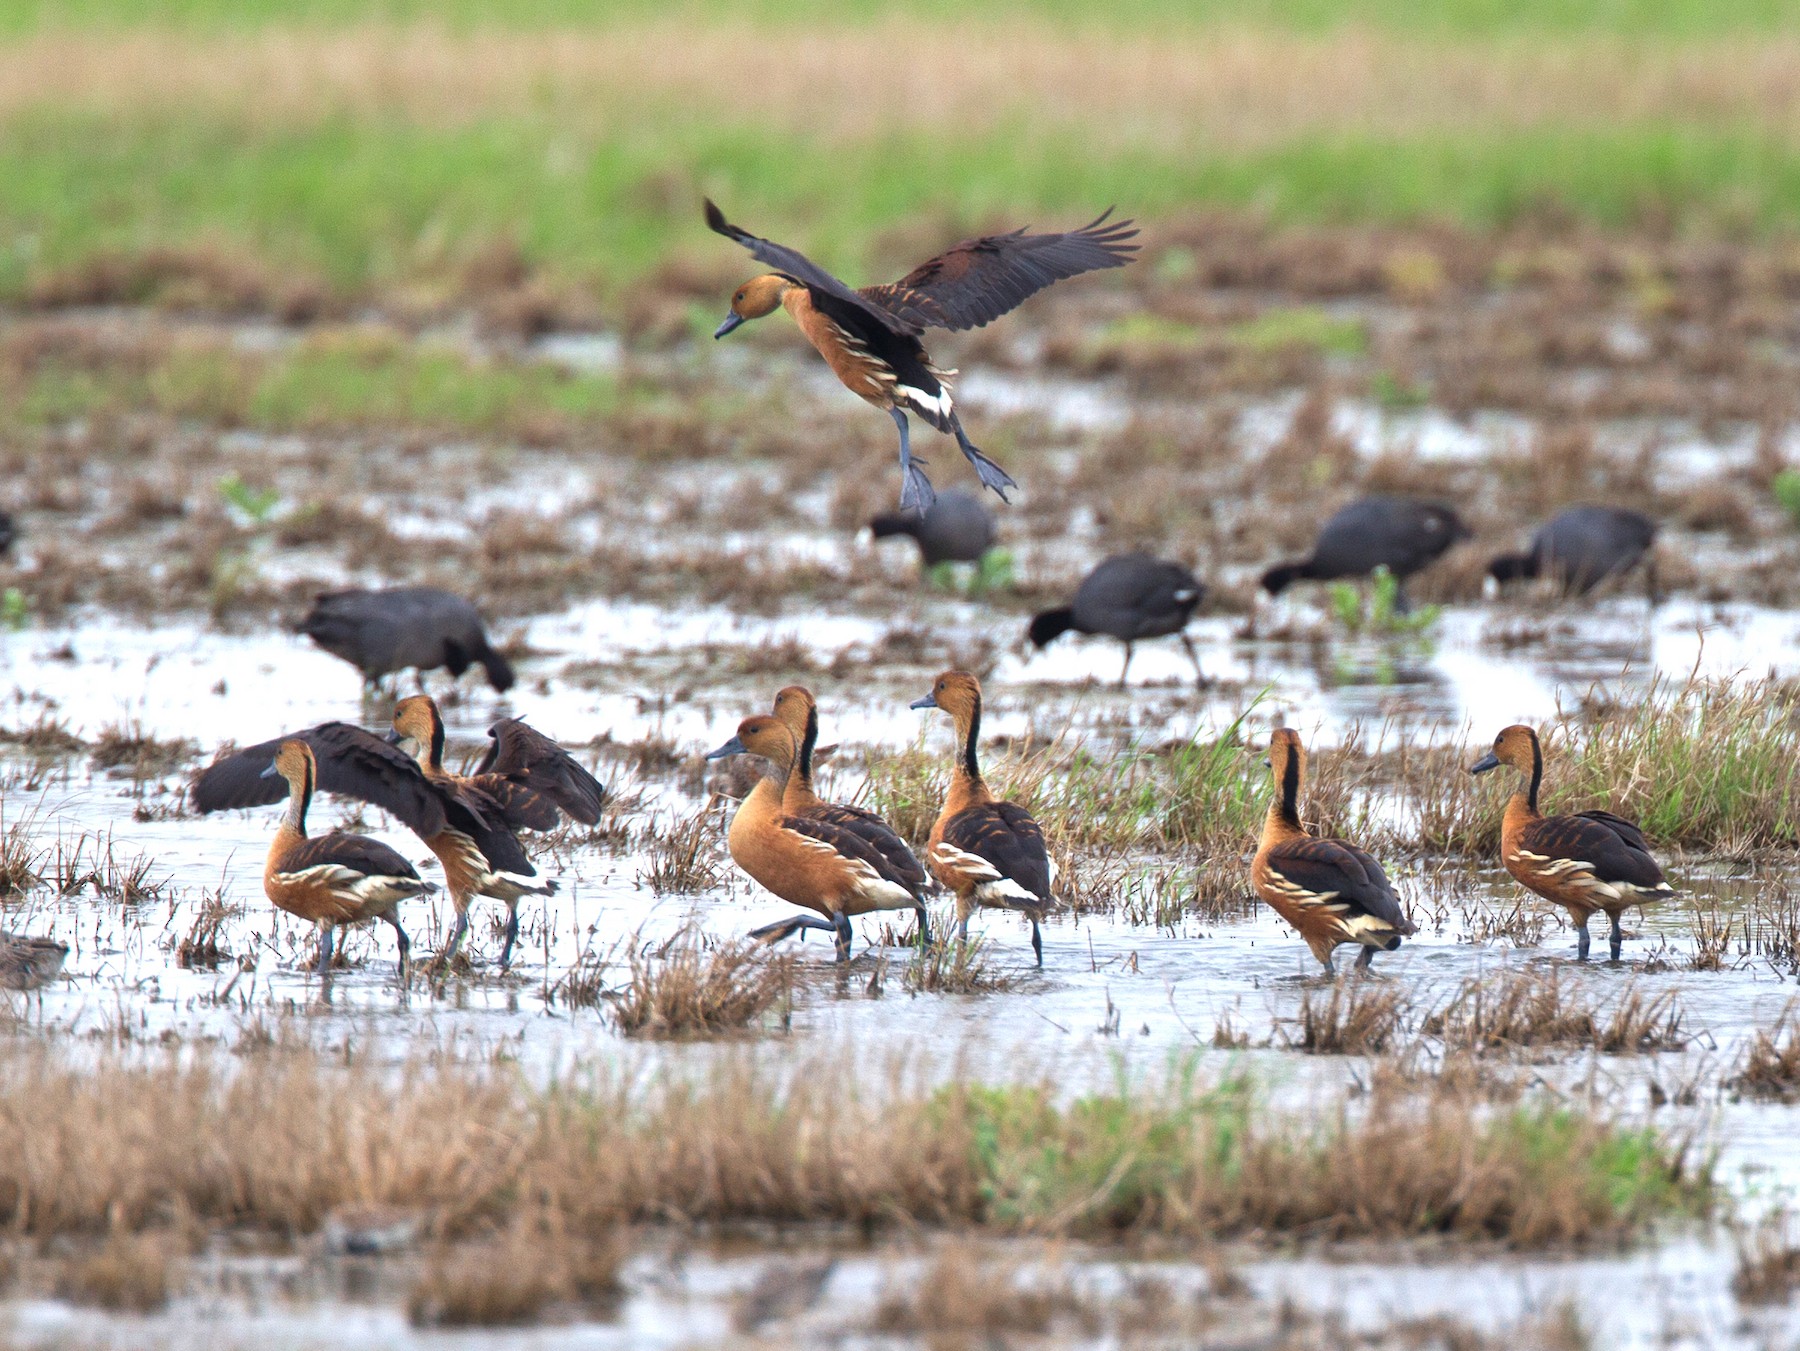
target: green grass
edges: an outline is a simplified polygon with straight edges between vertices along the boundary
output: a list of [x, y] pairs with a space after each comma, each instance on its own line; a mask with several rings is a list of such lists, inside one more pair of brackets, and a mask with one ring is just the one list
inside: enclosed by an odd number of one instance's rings
[[[1327, 32], [1348, 24], [1413, 34], [1515, 34], [1589, 32], [1688, 38], [1722, 33], [1779, 31], [1800, 24], [1800, 0], [1451, 0], [1120, 0], [1100, 11], [1080, 0], [1002, 0], [982, 7], [984, 15], [1000, 20], [1047, 22], [1070, 27], [1185, 28], [1222, 24], [1246, 24], [1303, 32]], [[725, 17], [772, 24], [861, 23], [900, 13], [921, 24], [969, 16], [965, 0], [908, 0], [896, 5], [873, 0], [681, 0], [669, 5], [646, 0], [514, 0], [502, 6], [487, 0], [164, 0], [152, 7], [126, 0], [18, 0], [0, 11], [0, 34], [74, 27], [120, 28], [185, 26], [206, 29], [246, 29], [297, 23], [335, 27], [359, 22], [428, 20], [459, 28], [592, 26], [647, 17], [682, 16], [697, 22]]]
[[1014, 127], [969, 138], [885, 132], [852, 145], [652, 109], [632, 124], [585, 130], [552, 119], [495, 117], [456, 130], [341, 118], [310, 126], [258, 127], [188, 115], [117, 125], [103, 118], [39, 112], [0, 125], [0, 239], [0, 300], [14, 300], [44, 278], [107, 253], [138, 254], [154, 248], [209, 248], [358, 297], [457, 273], [469, 255], [499, 239], [514, 239], [534, 265], [608, 296], [675, 255], [748, 262], [701, 225], [698, 199], [709, 192], [756, 231], [788, 239], [857, 282], [899, 271], [909, 259], [870, 257], [874, 236], [920, 217], [973, 224], [1014, 217], [1046, 223], [1074, 220], [1109, 202], [1154, 223], [1213, 206], [1251, 210], [1281, 222], [1446, 220], [1500, 226], [1552, 205], [1613, 227], [1658, 212], [1696, 227], [1800, 227], [1800, 148], [1764, 132], [1660, 126], [1429, 134], [1400, 138], [1314, 135], [1259, 151], [1214, 152], [1188, 144], [1094, 147], [1077, 132]]
[[[513, 436], [542, 435], [598, 423], [619, 404], [619, 389], [609, 376], [573, 373], [545, 362], [476, 361], [452, 348], [404, 342], [383, 333], [326, 330], [278, 353], [248, 353], [213, 344], [172, 345], [141, 368], [129, 362], [103, 368], [46, 355], [7, 382], [9, 415], [24, 423], [51, 423], [98, 414], [150, 409], [172, 416], [275, 431], [342, 429], [382, 426]], [[253, 501], [236, 502], [253, 517]], [[234, 502], [233, 491], [221, 484], [221, 492]]]

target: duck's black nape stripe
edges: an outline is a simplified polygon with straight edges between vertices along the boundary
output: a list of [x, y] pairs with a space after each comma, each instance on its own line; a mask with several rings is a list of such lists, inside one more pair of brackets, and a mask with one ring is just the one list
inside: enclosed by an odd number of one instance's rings
[[1281, 808], [1283, 816], [1295, 825], [1299, 824], [1297, 805], [1301, 778], [1300, 758], [1297, 750], [1289, 746], [1284, 763], [1281, 787]]
[[1540, 742], [1534, 730], [1531, 734], [1532, 767], [1528, 798], [1528, 804], [1533, 813], [1538, 810], [1539, 791], [1543, 774], [1543, 757]]
[[972, 697], [972, 705], [969, 726], [963, 750], [963, 764], [969, 779], [977, 779], [981, 778], [978, 762], [977, 749], [981, 720], [981, 696], [977, 694]]
[[819, 731], [819, 721], [816, 707], [809, 707], [807, 719], [796, 767], [803, 783], [810, 784], [813, 766], [813, 755]]

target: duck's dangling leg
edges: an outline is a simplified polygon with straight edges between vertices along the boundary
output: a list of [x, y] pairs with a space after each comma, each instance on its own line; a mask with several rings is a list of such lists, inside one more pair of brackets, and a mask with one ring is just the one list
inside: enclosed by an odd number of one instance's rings
[[319, 926], [318, 960], [316, 970], [317, 974], [322, 977], [328, 977], [331, 971], [334, 944], [333, 939], [334, 935], [333, 926], [330, 922], [320, 921]]
[[1376, 949], [1368, 945], [1364, 945], [1354, 964], [1354, 969], [1359, 972], [1366, 971], [1370, 968]]
[[838, 962], [848, 962], [851, 957], [853, 934], [849, 916], [841, 911], [835, 913], [833, 917], [836, 934], [836, 954]]
[[1615, 912], [1610, 916], [1611, 924], [1609, 939], [1610, 947], [1610, 960], [1614, 963], [1619, 963], [1621, 956], [1623, 937], [1620, 912]]
[[1589, 957], [1590, 945], [1590, 936], [1585, 916], [1578, 924], [1578, 961], [1587, 961]]
[[1009, 501], [1006, 490], [1019, 485], [1000, 467], [972, 444], [961, 425], [958, 417], [952, 413], [950, 426], [964, 455], [974, 468], [983, 485], [995, 491], [1003, 501]]
[[910, 449], [910, 431], [908, 418], [900, 407], [890, 407], [889, 411], [899, 431], [900, 443], [899, 460], [903, 483], [900, 505], [901, 510], [916, 508], [922, 517], [935, 501], [935, 492], [922, 467], [928, 462], [920, 458], [915, 458]]

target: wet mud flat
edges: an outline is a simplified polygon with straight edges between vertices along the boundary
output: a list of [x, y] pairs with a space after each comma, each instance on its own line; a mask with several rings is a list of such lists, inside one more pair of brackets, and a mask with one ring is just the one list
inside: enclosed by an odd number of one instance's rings
[[[1773, 487], [1791, 447], [1770, 364], [1789, 359], [1780, 327], [1755, 328], [1754, 361], [1705, 365], [1696, 334], [1728, 346], [1750, 321], [1671, 263], [1678, 321], [1591, 269], [1503, 290], [1459, 262], [1436, 287], [1407, 290], [1368, 268], [1334, 288], [1299, 264], [1236, 281], [1211, 264], [1128, 299], [1159, 316], [1147, 330], [1112, 293], [1070, 302], [960, 354], [968, 423], [1028, 489], [1002, 521], [1003, 572], [921, 578], [909, 548], [857, 536], [892, 493], [889, 433], [775, 341], [724, 353], [678, 335], [561, 334], [525, 342], [456, 324], [419, 330], [389, 319], [292, 327], [162, 311], [76, 310], [7, 319], [0, 341], [16, 410], [8, 436], [22, 537], [4, 571], [15, 623], [0, 639], [0, 807], [8, 926], [68, 942], [67, 978], [10, 1008], [0, 1060], [13, 1100], [8, 1334], [18, 1346], [359, 1345], [1186, 1345], [1262, 1345], [1788, 1345], [1785, 1212], [1797, 1180], [1786, 1064], [1800, 929], [1788, 798], [1800, 613], [1788, 608], [1797, 534]], [[382, 728], [392, 703], [283, 627], [321, 586], [416, 581], [455, 586], [480, 600], [522, 673], [508, 697], [434, 676], [459, 759], [507, 712], [559, 737], [611, 787], [602, 824], [545, 840], [536, 857], [564, 890], [524, 909], [521, 959], [500, 973], [496, 909], [476, 907], [473, 966], [399, 984], [388, 934], [354, 933], [328, 986], [309, 974], [314, 938], [260, 896], [271, 812], [194, 816], [183, 788], [220, 747], [339, 717]], [[861, 922], [847, 971], [818, 943], [747, 954], [735, 940], [786, 911], [730, 867], [722, 830], [746, 784], [698, 758], [791, 680], [819, 693], [831, 796], [869, 800], [919, 839], [942, 791], [949, 737], [905, 706], [952, 664], [982, 674], [995, 779], [1034, 804], [1070, 884], [1038, 971], [1016, 921], [984, 914], [973, 957], [917, 956], [879, 917]], [[855, 1093], [918, 1113], [935, 1172], [881, 1151], [802, 1169], [792, 1148], [744, 1161], [693, 1121], [632, 1189], [607, 1173], [589, 1203], [519, 1181], [491, 1123], [569, 1096], [636, 1111], [675, 1084], [715, 1092], [732, 1077], [812, 1094], [773, 1139], [825, 1139]], [[1683, 896], [1628, 923], [1625, 963], [1576, 965], [1566, 923], [1521, 895], [1492, 856], [1501, 798], [1461, 769], [1503, 723], [1554, 723], [1551, 791], [1643, 819]], [[1249, 897], [1246, 865], [1266, 798], [1260, 746], [1281, 718], [1318, 749], [1308, 817], [1379, 849], [1421, 934], [1353, 988], [1320, 980], [1301, 943]], [[1417, 632], [1351, 632], [1321, 594], [1257, 600], [1253, 578], [1353, 491], [1406, 488], [1452, 497], [1479, 533], [1413, 589], [1442, 612]], [[1382, 1113], [1508, 1144], [1516, 1122], [1596, 1207], [1556, 1217], [1392, 1204], [1392, 1172], [1365, 1175], [1373, 1205], [1324, 1184], [1395, 1146]], [[1664, 520], [1664, 604], [1628, 583], [1583, 605], [1481, 594], [1482, 565], [1558, 504], [1589, 497], [1644, 507]], [[1193, 631], [1210, 683], [1199, 689], [1177, 645], [1142, 644], [1122, 690], [1116, 644], [1076, 639], [1032, 652], [1023, 628], [1102, 554], [1134, 544], [1184, 557], [1214, 590]], [[122, 1207], [84, 1200], [69, 1171], [121, 1144], [83, 1131], [81, 1081], [186, 1102], [202, 1139], [268, 1160], [225, 1177], [161, 1154]], [[293, 1095], [295, 1120], [326, 1122], [388, 1094], [410, 1135], [218, 1136], [233, 1083]], [[1200, 1188], [1222, 1120], [1293, 1149], [1262, 1191]], [[1549, 339], [1469, 385], [1448, 374], [1452, 349], [1483, 353], [1528, 317]], [[682, 1025], [674, 986], [717, 977], [738, 1025]], [[1091, 1175], [980, 1149], [1035, 1124]], [[422, 859], [422, 846], [376, 812], [319, 808]], [[447, 916], [422, 903], [407, 918], [422, 952], [444, 941]], [[497, 394], [476, 406], [427, 396], [442, 375]], [[1577, 344], [1593, 313], [1633, 306], [1635, 324]], [[1502, 1150], [1446, 1177], [1465, 1190], [1512, 1163]], [[1191, 1111], [1159, 1116], [1150, 1087], [1190, 1083]], [[1348, 1132], [1329, 1160], [1297, 1145], [1305, 1127]], [[582, 1153], [529, 1179], [592, 1176]], [[1417, 398], [1376, 381], [1405, 357]], [[1682, 392], [1711, 371], [1705, 414]]]

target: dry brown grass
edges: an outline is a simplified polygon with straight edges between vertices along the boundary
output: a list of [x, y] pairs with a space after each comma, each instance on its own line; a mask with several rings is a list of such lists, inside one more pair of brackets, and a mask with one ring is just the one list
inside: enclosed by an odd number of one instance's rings
[[1414, 1002], [1409, 994], [1400, 987], [1353, 978], [1333, 982], [1327, 996], [1312, 988], [1304, 992], [1298, 1016], [1284, 1033], [1289, 1047], [1310, 1054], [1353, 1055], [1377, 1054], [1391, 1049], [1406, 1030]]
[[406, 1301], [410, 1322], [419, 1327], [485, 1327], [531, 1325], [558, 1305], [611, 1306], [622, 1292], [617, 1275], [624, 1248], [616, 1235], [596, 1239], [564, 1232], [556, 1213], [540, 1216], [520, 1216], [502, 1234], [487, 1239], [444, 1245], [432, 1253]]
[[520, 1215], [553, 1218], [557, 1233], [602, 1242], [628, 1222], [797, 1221], [896, 1222], [1046, 1235], [1207, 1237], [1236, 1233], [1390, 1237], [1435, 1233], [1527, 1246], [1623, 1238], [1667, 1212], [1707, 1206], [1710, 1185], [1681, 1141], [1548, 1106], [1495, 1113], [1456, 1091], [1378, 1086], [1358, 1113], [1279, 1111], [1259, 1105], [1241, 1084], [1207, 1085], [1179, 1077], [1059, 1105], [1047, 1087], [976, 1084], [903, 1069], [896, 1057], [839, 1050], [774, 1060], [748, 1047], [673, 1072], [600, 1059], [569, 1082], [535, 1092], [508, 1065], [447, 1060], [364, 1068], [283, 1046], [235, 1059], [194, 1052], [151, 1065], [6, 1041], [0, 1053], [0, 1214], [24, 1238], [160, 1230], [173, 1212], [199, 1230], [224, 1227], [308, 1235], [343, 1206], [401, 1206], [430, 1215], [433, 1232], [447, 1239], [505, 1231]]
[[1615, 1055], [1680, 1049], [1688, 1043], [1682, 1011], [1672, 990], [1652, 995], [1633, 985], [1607, 1006], [1585, 988], [1551, 969], [1547, 973], [1528, 970], [1469, 978], [1447, 1002], [1424, 1019], [1421, 1031], [1442, 1041], [1447, 1051], [1485, 1053], [1580, 1046]]
[[56, 1276], [55, 1289], [58, 1296], [72, 1303], [96, 1307], [115, 1312], [150, 1313], [167, 1304], [186, 1247], [178, 1236], [167, 1231], [152, 1230], [140, 1233], [113, 1232], [94, 1250], [66, 1261]]
[[724, 864], [715, 822], [717, 801], [710, 798], [697, 812], [670, 821], [666, 828], [654, 823], [646, 827], [642, 843], [649, 860], [647, 867], [640, 872], [638, 880], [657, 894], [704, 892], [719, 885], [724, 876]]
[[1004, 992], [1016, 988], [1025, 977], [1021, 970], [994, 964], [989, 940], [978, 937], [964, 943], [942, 936], [907, 962], [902, 975], [902, 987], [910, 993], [955, 994], [983, 994]]
[[1010, 1344], [1017, 1337], [1093, 1338], [1102, 1327], [1099, 1311], [1043, 1266], [1032, 1268], [994, 1261], [975, 1243], [952, 1243], [941, 1249], [919, 1280], [890, 1285], [873, 1312], [869, 1324], [875, 1332], [924, 1336], [933, 1348], [983, 1347]]
[[609, 997], [612, 1020], [627, 1035], [647, 1037], [682, 1037], [705, 1036], [749, 1027], [776, 1013], [783, 1027], [791, 1016], [797, 961], [791, 954], [774, 952], [762, 945], [748, 942], [713, 943], [694, 931], [684, 930], [651, 953], [633, 945], [628, 959], [629, 977], [623, 988]]
[[1146, 35], [967, 20], [934, 25], [934, 39], [960, 59], [922, 68], [902, 86], [888, 79], [890, 53], [913, 37], [903, 18], [864, 24], [767, 28], [732, 23], [632, 22], [582, 30], [457, 32], [435, 25], [365, 24], [350, 32], [275, 27], [250, 34], [40, 33], [0, 45], [0, 116], [45, 106], [89, 108], [113, 116], [142, 116], [184, 109], [228, 113], [264, 124], [307, 123], [334, 116], [396, 115], [453, 126], [481, 116], [554, 110], [588, 123], [651, 107], [684, 112], [713, 105], [740, 69], [743, 51], [777, 43], [784, 59], [759, 72], [757, 117], [782, 129], [843, 136], [925, 119], [925, 125], [1000, 128], [1027, 111], [1035, 122], [1076, 122], [1114, 144], [1179, 137], [1221, 147], [1252, 149], [1308, 132], [1376, 134], [1475, 126], [1512, 127], [1652, 118], [1786, 129], [1800, 116], [1800, 51], [1792, 39], [1766, 36], [1661, 44], [1588, 33], [1528, 44], [1404, 37], [1341, 27], [1316, 37], [1215, 24]]
[[1790, 1102], [1800, 1097], [1800, 1017], [1796, 1017], [1800, 1006], [1790, 1004], [1772, 1028], [1757, 1030], [1739, 1068], [1729, 1083], [1735, 1090], [1750, 1096]]
[[1800, 1283], [1800, 1247], [1793, 1242], [1791, 1216], [1781, 1211], [1737, 1236], [1737, 1265], [1732, 1282], [1732, 1291], [1742, 1303], [1755, 1305], [1785, 1304]]

